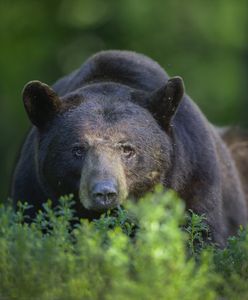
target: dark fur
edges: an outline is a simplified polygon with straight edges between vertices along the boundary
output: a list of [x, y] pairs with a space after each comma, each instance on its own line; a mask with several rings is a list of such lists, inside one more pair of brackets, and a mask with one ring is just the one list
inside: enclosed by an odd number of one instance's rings
[[[33, 127], [26, 140], [14, 175], [12, 193], [14, 200], [25, 200], [34, 205], [32, 216], [47, 198], [51, 198], [55, 203], [59, 195], [74, 192], [77, 201], [76, 208], [79, 215], [90, 218], [96, 215], [90, 209], [86, 210], [81, 203], [90, 207], [91, 203], [88, 194], [89, 185], [97, 179], [113, 177], [118, 181], [120, 202], [127, 196], [136, 199], [153, 188], [155, 184], [161, 183], [167, 188], [174, 188], [186, 202], [186, 207], [198, 213], [204, 213], [210, 226], [214, 240], [223, 246], [227, 237], [235, 233], [240, 224], [245, 225], [247, 220], [247, 214], [243, 191], [232, 157], [216, 130], [206, 119], [197, 107], [187, 95], [183, 95], [183, 87], [180, 79], [175, 78], [170, 80], [165, 72], [157, 63], [142, 55], [124, 51], [108, 51], [95, 54], [78, 70], [58, 81], [52, 88], [60, 98], [60, 104], [52, 90], [47, 93], [51, 99], [52, 107], [46, 121], [44, 116], [47, 106], [42, 110], [31, 98], [30, 88], [35, 88], [36, 84], [32, 84], [24, 89], [24, 100], [30, 119], [39, 128]], [[127, 159], [118, 147], [118, 142], [128, 141], [136, 151], [136, 155]], [[76, 143], [80, 145], [81, 151], [85, 151], [83, 156], [79, 161], [72, 157], [71, 147]], [[42, 87], [37, 83], [37, 97], [44, 99], [43, 91], [47, 91], [47, 86]], [[79, 194], [88, 199], [82, 201]], [[28, 109], [31, 104], [32, 110]]]

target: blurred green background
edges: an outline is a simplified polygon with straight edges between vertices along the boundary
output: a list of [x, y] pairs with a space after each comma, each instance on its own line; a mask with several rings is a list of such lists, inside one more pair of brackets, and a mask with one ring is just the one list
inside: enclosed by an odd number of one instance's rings
[[159, 62], [170, 75], [179, 75], [184, 78], [187, 91], [211, 121], [218, 125], [236, 124], [247, 126], [248, 120], [246, 88], [248, 81], [248, 0], [217, 0], [213, 1], [193, 0], [186, 1], [174, 0], [68, 0], [1, 0], [0, 5], [0, 107], [1, 111], [0, 126], [0, 199], [7, 199], [11, 173], [19, 148], [30, 125], [22, 105], [21, 92], [24, 85], [27, 81], [38, 79], [50, 84], [63, 75], [80, 66], [88, 56], [102, 49], [126, 49], [144, 53]]

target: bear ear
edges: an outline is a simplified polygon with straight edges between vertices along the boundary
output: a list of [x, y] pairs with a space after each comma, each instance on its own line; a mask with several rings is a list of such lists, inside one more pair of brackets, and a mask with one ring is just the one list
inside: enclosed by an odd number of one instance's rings
[[45, 84], [39, 81], [32, 81], [27, 83], [24, 88], [22, 93], [24, 105], [27, 113], [32, 123], [39, 128], [44, 127], [48, 121], [52, 119], [57, 112], [59, 112], [62, 103], [61, 102], [57, 94], [53, 90], [52, 88]]
[[155, 118], [161, 125], [164, 129], [168, 129], [179, 105], [183, 97], [184, 93], [184, 86], [183, 79], [178, 76], [170, 78], [166, 84], [166, 85], [156, 91], [151, 95], [148, 108]]

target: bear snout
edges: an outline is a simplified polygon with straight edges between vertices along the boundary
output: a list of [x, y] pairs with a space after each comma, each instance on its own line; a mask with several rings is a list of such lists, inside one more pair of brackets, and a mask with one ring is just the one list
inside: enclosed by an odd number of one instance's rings
[[91, 209], [99, 211], [103, 211], [116, 207], [119, 203], [118, 195], [119, 196], [117, 184], [114, 180], [108, 179], [110, 180], [105, 180], [99, 181], [94, 183], [90, 190], [91, 205]]

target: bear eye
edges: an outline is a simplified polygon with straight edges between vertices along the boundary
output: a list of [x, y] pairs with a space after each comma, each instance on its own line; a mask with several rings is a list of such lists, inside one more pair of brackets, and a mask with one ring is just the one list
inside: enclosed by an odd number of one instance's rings
[[125, 158], [129, 158], [128, 159], [134, 156], [135, 156], [136, 153], [134, 147], [132, 145], [128, 144], [119, 144], [119, 147], [124, 157], [125, 155]]
[[85, 148], [83, 147], [77, 146], [72, 149], [72, 153], [74, 157], [79, 159], [82, 158], [85, 152]]

